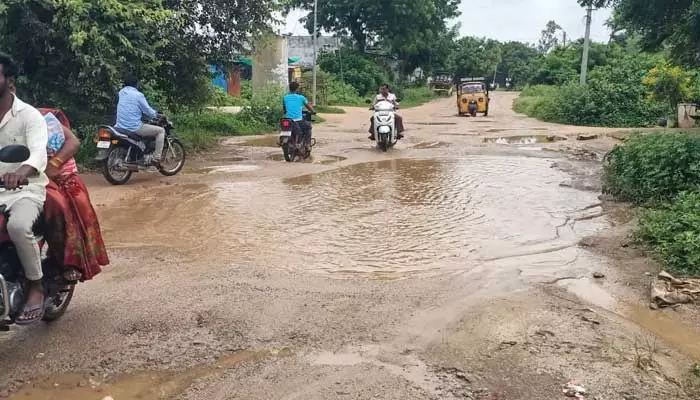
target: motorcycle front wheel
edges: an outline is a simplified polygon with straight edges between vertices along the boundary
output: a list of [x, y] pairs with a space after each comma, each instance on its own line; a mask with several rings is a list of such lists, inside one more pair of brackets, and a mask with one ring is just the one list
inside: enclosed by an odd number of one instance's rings
[[72, 284], [68, 285], [51, 299], [46, 306], [42, 320], [46, 322], [52, 322], [60, 318], [66, 311], [74, 295], [75, 285]]
[[122, 185], [127, 183], [130, 179], [132, 175], [132, 171], [126, 169], [123, 165], [126, 160], [126, 156], [128, 151], [125, 147], [118, 146], [114, 146], [109, 149], [107, 157], [104, 162], [103, 169], [103, 175], [108, 182], [114, 185]]
[[165, 176], [173, 176], [179, 173], [183, 168], [185, 164], [186, 156], [184, 147], [180, 141], [176, 139], [170, 139], [166, 141], [160, 166], [158, 171]]

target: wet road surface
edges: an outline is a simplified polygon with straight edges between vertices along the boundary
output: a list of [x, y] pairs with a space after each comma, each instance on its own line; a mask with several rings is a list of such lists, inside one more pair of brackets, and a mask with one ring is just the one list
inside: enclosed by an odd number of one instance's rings
[[[639, 395], [690, 398], [667, 377], [682, 376], [679, 365], [687, 357], [700, 357], [698, 332], [674, 321], [672, 329], [640, 307], [632, 307], [614, 292], [615, 287], [602, 285], [590, 278], [594, 271], [610, 271], [611, 259], [579, 245], [580, 240], [612, 229], [598, 198], [598, 159], [616, 140], [608, 136], [612, 130], [568, 127], [538, 122], [510, 112], [513, 94], [495, 94], [495, 112], [487, 118], [456, 118], [449, 99], [404, 111], [408, 137], [389, 153], [378, 153], [366, 138], [368, 112], [350, 108], [347, 114], [327, 116], [327, 122], [313, 129], [318, 142], [312, 163], [283, 164], [273, 136], [228, 139], [217, 152], [192, 160], [183, 175], [169, 179], [141, 174], [132, 185], [110, 188], [97, 177], [87, 177], [110, 251], [113, 265], [93, 282], [80, 286], [69, 312], [58, 323], [10, 332], [1, 339], [0, 362], [7, 366], [0, 379], [14, 399], [162, 399], [328, 399], [332, 398], [435, 399], [552, 399], [561, 396], [561, 385], [571, 379], [585, 379], [601, 396], [616, 395], [632, 384]], [[633, 355], [645, 334], [669, 345], [657, 361], [664, 366], [663, 382], [635, 378]], [[598, 133], [602, 138], [583, 144], [575, 140], [578, 133]]]

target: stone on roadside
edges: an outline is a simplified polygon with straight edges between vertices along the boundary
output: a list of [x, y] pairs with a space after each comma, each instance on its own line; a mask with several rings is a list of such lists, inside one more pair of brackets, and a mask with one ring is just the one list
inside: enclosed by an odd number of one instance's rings
[[577, 136], [577, 140], [582, 141], [597, 139], [599, 136], [596, 134], [581, 134]]
[[605, 274], [604, 274], [601, 272], [597, 271], [593, 273], [593, 277], [597, 279], [600, 279], [605, 278]]

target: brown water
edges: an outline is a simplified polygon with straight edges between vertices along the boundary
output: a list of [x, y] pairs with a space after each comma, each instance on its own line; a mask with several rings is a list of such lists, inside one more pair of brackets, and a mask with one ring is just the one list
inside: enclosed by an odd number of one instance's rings
[[[209, 185], [185, 185], [152, 190], [124, 203], [124, 207], [106, 210], [108, 241], [118, 248], [147, 245], [214, 257], [234, 257], [236, 262], [343, 275], [363, 274], [378, 277], [403, 277], [418, 274], [435, 274], [465, 272], [484, 268], [533, 279], [566, 273], [568, 269], [581, 267], [586, 256], [573, 245], [582, 237], [605, 224], [596, 220], [576, 222], [576, 218], [597, 211], [583, 209], [597, 202], [595, 194], [559, 187], [566, 175], [552, 168], [550, 161], [534, 158], [477, 156], [457, 159], [404, 159], [358, 164], [280, 181], [276, 178], [251, 181], [220, 182]], [[145, 222], [137, 227], [130, 223], [134, 218]]]
[[198, 379], [221, 373], [227, 369], [243, 362], [260, 360], [270, 357], [281, 357], [291, 355], [291, 351], [285, 349], [281, 351], [241, 351], [220, 359], [213, 365], [179, 372], [148, 372], [123, 376], [112, 379], [104, 380], [87, 375], [71, 374], [61, 376], [34, 384], [27, 385], [10, 397], [10, 399], [41, 400], [99, 400], [109, 396], [116, 400], [128, 399], [151, 400], [159, 400], [172, 399], [186, 390]]
[[526, 145], [531, 144], [546, 143], [550, 143], [554, 142], [568, 140], [564, 137], [552, 135], [529, 135], [527, 136], [509, 136], [494, 138], [486, 138], [482, 140], [486, 143], [505, 144]]

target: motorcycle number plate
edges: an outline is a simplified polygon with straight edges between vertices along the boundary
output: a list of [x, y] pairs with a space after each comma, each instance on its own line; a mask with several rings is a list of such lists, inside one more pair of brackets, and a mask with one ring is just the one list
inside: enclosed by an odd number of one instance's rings
[[292, 133], [291, 131], [281, 131], [280, 133], [280, 137], [290, 137]]
[[110, 146], [110, 142], [108, 141], [101, 141], [97, 142], [97, 148], [104, 149], [108, 149]]

